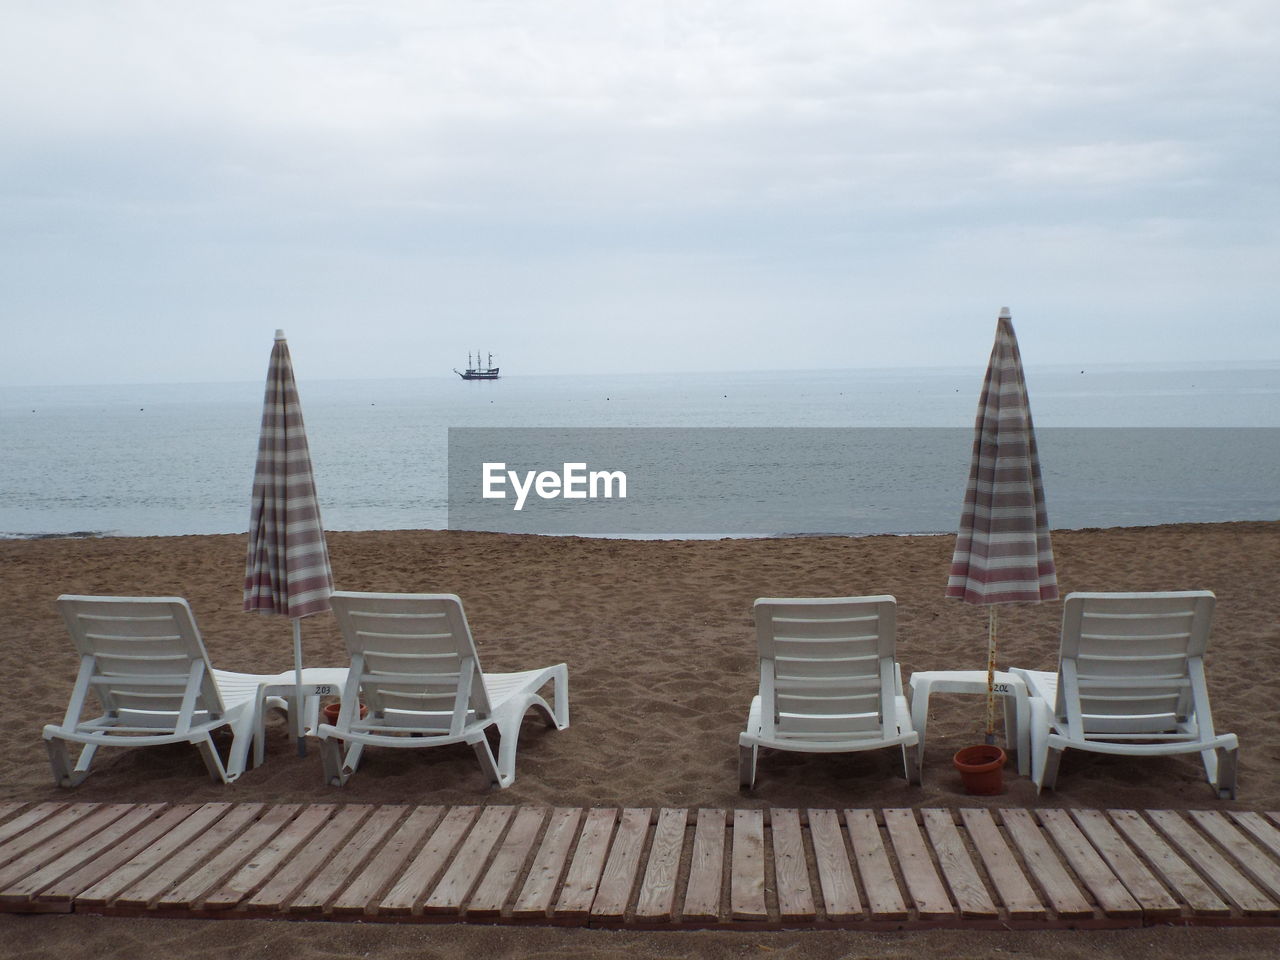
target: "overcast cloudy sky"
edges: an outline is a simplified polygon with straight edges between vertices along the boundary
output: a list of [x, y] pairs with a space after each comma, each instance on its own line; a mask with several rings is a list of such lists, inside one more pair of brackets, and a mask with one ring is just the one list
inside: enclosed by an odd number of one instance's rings
[[1280, 6], [1273, 0], [970, 0], [636, 0], [334, 0], [7, 0], [0, 37], [0, 380], [11, 383], [261, 380], [275, 327], [286, 329], [300, 377], [437, 376], [465, 363], [468, 349], [492, 351], [509, 373], [859, 367], [985, 364], [999, 306], [1010, 305], [1027, 363], [1280, 360], [1280, 94]]

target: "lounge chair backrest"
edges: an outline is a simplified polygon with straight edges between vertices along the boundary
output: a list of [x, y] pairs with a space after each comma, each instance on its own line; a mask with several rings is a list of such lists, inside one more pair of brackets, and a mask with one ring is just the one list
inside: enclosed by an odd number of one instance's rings
[[75, 726], [87, 692], [93, 691], [107, 714], [118, 716], [131, 727], [183, 730], [223, 715], [224, 709], [192, 611], [184, 599], [172, 597], [145, 598], [62, 595], [56, 602], [82, 662], [66, 725]]
[[1208, 704], [1203, 658], [1208, 641], [1215, 599], [1210, 591], [1151, 593], [1072, 593], [1065, 599], [1056, 714], [1065, 721], [1073, 737], [1090, 736], [1129, 739], [1172, 731], [1192, 714], [1194, 703]]
[[763, 730], [765, 737], [814, 741], [831, 740], [884, 739], [896, 733], [894, 725], [894, 699], [897, 683], [895, 659], [896, 615], [895, 599], [890, 596], [836, 598], [758, 599], [754, 608], [760, 663]]
[[359, 697], [381, 724], [428, 732], [460, 732], [466, 724], [491, 713], [475, 646], [458, 596], [447, 594], [391, 594], [336, 592], [331, 597], [332, 608], [352, 659], [352, 671], [348, 683], [359, 682]]

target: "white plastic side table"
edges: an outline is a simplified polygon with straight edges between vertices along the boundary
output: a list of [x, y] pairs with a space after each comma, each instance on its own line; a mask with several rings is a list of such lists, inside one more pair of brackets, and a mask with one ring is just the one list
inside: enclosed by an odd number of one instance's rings
[[[986, 694], [988, 674], [985, 670], [968, 671], [926, 671], [913, 673], [910, 677], [912, 724], [920, 738], [919, 761], [922, 769], [930, 695], [934, 693], [949, 693]], [[1006, 741], [1015, 749], [1019, 774], [1028, 775], [1030, 771], [1030, 741], [1028, 696], [1026, 684], [1022, 678], [1009, 672], [996, 671], [994, 675], [995, 693], [1004, 698]]]
[[[302, 673], [302, 689], [305, 735], [313, 735], [318, 725], [320, 697], [331, 696], [341, 698], [349, 672], [348, 668], [303, 668]], [[259, 684], [257, 695], [257, 727], [254, 734], [254, 766], [260, 765], [264, 761], [265, 747], [265, 706], [268, 698], [283, 698], [289, 710], [289, 728], [292, 735], [296, 736], [297, 722], [293, 712], [297, 697], [294, 670], [288, 670]]]

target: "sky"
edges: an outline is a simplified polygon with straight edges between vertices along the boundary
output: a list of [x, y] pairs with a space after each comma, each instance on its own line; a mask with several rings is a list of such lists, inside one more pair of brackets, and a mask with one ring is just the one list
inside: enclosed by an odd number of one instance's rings
[[1010, 306], [1026, 364], [1280, 361], [1280, 6], [1272, 0], [668, 0], [379, 0], [373, 3], [288, 0], [5, 0], [0, 18], [0, 384], [260, 381], [277, 327], [286, 330], [299, 379], [451, 376], [473, 350], [492, 352], [506, 375], [985, 365], [999, 308]]

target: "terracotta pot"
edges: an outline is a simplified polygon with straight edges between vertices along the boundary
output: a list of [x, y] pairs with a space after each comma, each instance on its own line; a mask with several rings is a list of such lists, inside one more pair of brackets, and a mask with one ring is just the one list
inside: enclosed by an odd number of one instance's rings
[[[338, 702], [325, 705], [323, 709], [323, 714], [324, 722], [331, 725], [336, 724], [340, 710], [341, 704]], [[362, 720], [367, 714], [367, 706], [361, 703], [359, 713]]]
[[1003, 792], [1002, 770], [1007, 760], [1006, 752], [998, 746], [984, 744], [967, 747], [954, 754], [953, 762], [960, 775], [967, 793], [975, 795], [995, 795]]

